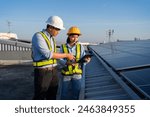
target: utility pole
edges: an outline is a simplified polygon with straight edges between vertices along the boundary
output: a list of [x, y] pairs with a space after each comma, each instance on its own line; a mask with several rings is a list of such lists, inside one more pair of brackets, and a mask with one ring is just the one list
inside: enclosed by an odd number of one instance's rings
[[112, 37], [112, 36], [114, 33], [114, 29], [109, 29], [108, 31], [108, 35], [110, 46], [112, 53], [114, 53], [114, 51], [113, 46], [111, 42], [112, 40], [111, 41]]
[[111, 30], [110, 28], [108, 31], [109, 40], [109, 44], [111, 42], [111, 38], [114, 32], [114, 29]]
[[12, 32], [10, 30], [11, 22], [9, 21], [7, 21], [8, 29], [8, 33]]

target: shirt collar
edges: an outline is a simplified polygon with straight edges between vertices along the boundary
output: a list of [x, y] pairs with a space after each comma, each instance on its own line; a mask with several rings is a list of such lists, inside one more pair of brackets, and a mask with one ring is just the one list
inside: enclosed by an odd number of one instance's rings
[[44, 32], [46, 35], [47, 36], [51, 38], [53, 37], [53, 36], [49, 34], [46, 30], [47, 29], [43, 29], [42, 32]]
[[70, 44], [68, 43], [65, 44], [70, 48], [73, 48], [77, 45], [72, 46], [68, 45]]

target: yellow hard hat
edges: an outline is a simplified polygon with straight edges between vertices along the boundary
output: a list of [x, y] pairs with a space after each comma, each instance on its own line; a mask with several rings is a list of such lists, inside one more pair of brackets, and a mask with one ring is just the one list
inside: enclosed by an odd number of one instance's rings
[[67, 35], [74, 34], [82, 35], [81, 34], [79, 28], [75, 26], [72, 26], [68, 31]]

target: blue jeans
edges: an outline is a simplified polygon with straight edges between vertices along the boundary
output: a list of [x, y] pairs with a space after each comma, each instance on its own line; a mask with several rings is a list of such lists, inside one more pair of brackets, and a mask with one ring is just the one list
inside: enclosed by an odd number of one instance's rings
[[64, 100], [78, 100], [79, 99], [79, 95], [81, 88], [81, 81], [82, 75], [74, 75], [72, 76], [64, 76], [62, 84], [61, 99]]

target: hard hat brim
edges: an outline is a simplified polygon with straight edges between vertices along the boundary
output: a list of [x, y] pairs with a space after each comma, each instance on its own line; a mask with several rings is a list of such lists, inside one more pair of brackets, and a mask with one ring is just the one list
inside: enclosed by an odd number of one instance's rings
[[81, 34], [75, 33], [67, 33], [68, 37], [70, 35], [74, 35], [72, 34], [77, 35], [81, 36], [83, 34], [79, 33]]
[[63, 27], [58, 27], [46, 22], [48, 24], [51, 26], [52, 26], [61, 30], [65, 30], [65, 28]]

